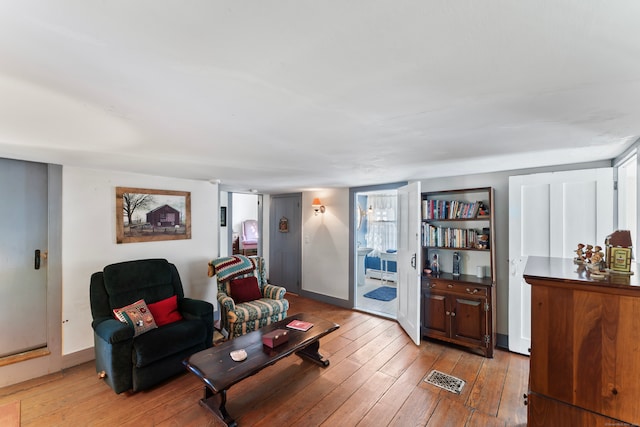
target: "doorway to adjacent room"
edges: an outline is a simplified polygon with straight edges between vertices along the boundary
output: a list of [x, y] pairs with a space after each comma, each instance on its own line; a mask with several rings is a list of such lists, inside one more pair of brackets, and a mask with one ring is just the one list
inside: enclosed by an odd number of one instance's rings
[[397, 314], [397, 239], [398, 235], [397, 222], [397, 190], [393, 188], [387, 188], [379, 189], [373, 188], [369, 190], [356, 192], [354, 198], [354, 264], [355, 268], [354, 293], [354, 308], [377, 315], [395, 319]]
[[263, 255], [263, 213], [262, 209], [263, 195], [255, 193], [246, 193], [230, 191], [220, 191], [220, 227], [219, 250], [220, 256], [228, 256], [236, 254], [251, 255]]

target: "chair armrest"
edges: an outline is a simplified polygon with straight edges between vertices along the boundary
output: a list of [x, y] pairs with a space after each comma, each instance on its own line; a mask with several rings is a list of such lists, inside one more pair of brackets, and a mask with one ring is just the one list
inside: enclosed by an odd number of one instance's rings
[[234, 311], [236, 307], [235, 302], [232, 298], [225, 293], [221, 292], [220, 291], [217, 295], [217, 299], [220, 306], [225, 308], [226, 312], [233, 311]]
[[284, 300], [286, 292], [286, 288], [279, 286], [268, 284], [263, 285], [263, 297], [278, 300]]
[[134, 328], [127, 324], [112, 318], [102, 319], [104, 320], [95, 319], [92, 325], [96, 334], [105, 341], [112, 344], [125, 341], [133, 338], [134, 334]]
[[179, 310], [183, 315], [188, 314], [198, 318], [205, 318], [212, 315], [213, 311], [213, 305], [207, 301], [188, 298], [183, 298], [179, 300]]
[[213, 305], [207, 301], [188, 298], [183, 298], [179, 300], [179, 310], [185, 319], [192, 320], [199, 320], [205, 323], [207, 334], [205, 341], [207, 349], [213, 345], [213, 326], [214, 320], [213, 309], [214, 311]]

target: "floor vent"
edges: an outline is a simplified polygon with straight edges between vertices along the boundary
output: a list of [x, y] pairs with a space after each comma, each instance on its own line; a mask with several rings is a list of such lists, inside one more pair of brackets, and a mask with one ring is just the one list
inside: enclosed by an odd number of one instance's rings
[[460, 394], [465, 384], [463, 380], [444, 373], [440, 372], [436, 370], [432, 370], [427, 376], [424, 381], [428, 383], [444, 389], [453, 393]]

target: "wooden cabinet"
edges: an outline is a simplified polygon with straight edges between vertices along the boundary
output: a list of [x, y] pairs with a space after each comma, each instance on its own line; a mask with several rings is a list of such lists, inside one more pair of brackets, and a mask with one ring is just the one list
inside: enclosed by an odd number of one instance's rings
[[618, 420], [600, 415], [565, 403], [536, 394], [532, 394], [528, 396], [528, 427], [573, 426], [597, 426], [601, 427], [622, 426], [631, 426], [631, 424], [621, 422]]
[[571, 259], [529, 257], [524, 275], [525, 281], [531, 285], [531, 337], [530, 376], [528, 410], [529, 425], [561, 426], [570, 425], [640, 425], [640, 356], [640, 285], [637, 274], [631, 277], [613, 275], [601, 280], [592, 279], [584, 266], [575, 265]]
[[[423, 336], [439, 339], [481, 351], [487, 357], [492, 357], [495, 344], [495, 261], [493, 205], [493, 188], [488, 187], [422, 193], [422, 245], [425, 273], [422, 280], [421, 331]], [[456, 255], [461, 259], [457, 273], [454, 268], [454, 259]], [[433, 262], [436, 257], [438, 266], [436, 273]], [[482, 272], [478, 278], [478, 267]]]
[[495, 341], [493, 309], [495, 298], [491, 281], [473, 276], [463, 275], [455, 277], [449, 273], [443, 273], [438, 277], [424, 277], [422, 283], [422, 295], [421, 332], [423, 336], [439, 339], [479, 350], [487, 357], [493, 357], [493, 352]]

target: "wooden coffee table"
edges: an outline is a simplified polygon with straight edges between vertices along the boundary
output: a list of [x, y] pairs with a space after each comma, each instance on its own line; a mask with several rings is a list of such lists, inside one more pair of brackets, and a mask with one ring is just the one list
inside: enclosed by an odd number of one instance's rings
[[[231, 386], [294, 353], [324, 367], [329, 366], [329, 360], [325, 359], [319, 352], [319, 339], [337, 329], [339, 325], [311, 315], [302, 313], [288, 317], [283, 320], [267, 326], [255, 331], [194, 354], [183, 361], [187, 369], [201, 379], [205, 384], [205, 394], [200, 403], [221, 419], [229, 426], [237, 426], [236, 422], [232, 419], [226, 410], [226, 392]], [[270, 348], [262, 344], [262, 335], [276, 329], [287, 329], [289, 338], [287, 342], [274, 348]], [[305, 332], [287, 328], [286, 325], [294, 319], [301, 320], [313, 323], [313, 327]], [[231, 351], [243, 349], [248, 353], [246, 360], [239, 362], [233, 361], [230, 355]]]

